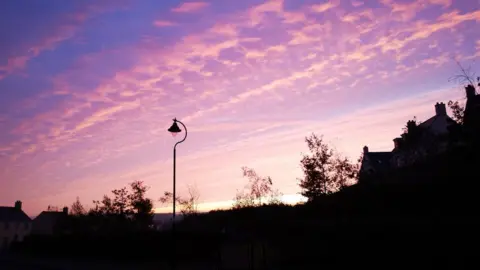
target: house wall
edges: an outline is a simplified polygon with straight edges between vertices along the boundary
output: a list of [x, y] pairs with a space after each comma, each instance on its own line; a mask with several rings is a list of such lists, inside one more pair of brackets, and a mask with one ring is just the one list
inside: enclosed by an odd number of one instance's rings
[[51, 235], [54, 233], [54, 229], [55, 223], [50, 219], [43, 219], [39, 220], [34, 220], [33, 223], [33, 229], [32, 233], [36, 234], [47, 235]]
[[0, 222], [0, 249], [8, 248], [9, 245], [14, 241], [23, 241], [25, 237], [31, 233], [32, 226], [31, 222]]
[[367, 155], [364, 155], [361, 166], [361, 169], [362, 173], [371, 174], [375, 172], [375, 171], [372, 165], [371, 167], [371, 162], [368, 157]]

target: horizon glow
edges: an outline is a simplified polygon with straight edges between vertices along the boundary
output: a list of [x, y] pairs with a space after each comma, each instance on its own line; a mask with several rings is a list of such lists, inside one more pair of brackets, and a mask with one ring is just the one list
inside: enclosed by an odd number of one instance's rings
[[[177, 147], [177, 189], [179, 195], [184, 195], [187, 185], [196, 185], [200, 193], [203, 209], [214, 209], [230, 204], [236, 192], [248, 183], [241, 173], [241, 166], [251, 167], [261, 175], [273, 177], [274, 186], [288, 198], [299, 198], [298, 178], [302, 177], [300, 158], [307, 150], [304, 138], [314, 132], [325, 137], [331, 145], [355, 161], [366, 144], [373, 151], [390, 151], [404, 124], [415, 116], [422, 121], [434, 115], [434, 103], [465, 99], [463, 88], [447, 80], [459, 72], [455, 60], [477, 71], [480, 54], [480, 2], [457, 0], [384, 0], [377, 1], [343, 0], [281, 0], [141, 1], [119, 0], [70, 2], [66, 1], [33, 2], [25, 0], [7, 0], [0, 3], [0, 22], [2, 46], [0, 56], [0, 205], [13, 206], [14, 201], [21, 200], [28, 215], [36, 215], [49, 205], [70, 206], [78, 196], [84, 205], [91, 206], [92, 201], [135, 180], [144, 181], [150, 188], [147, 195], [156, 201], [164, 192], [172, 189], [172, 147], [182, 134], [174, 138], [166, 131], [175, 117], [188, 127], [188, 139]], [[163, 208], [157, 201], [156, 209], [161, 212]]]

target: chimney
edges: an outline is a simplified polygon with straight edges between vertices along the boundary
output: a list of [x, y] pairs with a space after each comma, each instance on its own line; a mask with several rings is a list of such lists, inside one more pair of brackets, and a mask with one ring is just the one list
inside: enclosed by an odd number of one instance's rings
[[476, 94], [476, 90], [474, 86], [473, 85], [469, 85], [465, 87], [466, 93], [467, 100], [468, 99], [473, 98]]
[[401, 147], [402, 138], [395, 138], [394, 140], [393, 138], [394, 144], [394, 149], [400, 149]]
[[22, 202], [18, 200], [19, 201], [16, 201], [14, 205], [15, 209], [22, 210]]
[[436, 116], [447, 115], [446, 107], [444, 103], [440, 102], [441, 103], [436, 103], [435, 108]]
[[416, 127], [416, 122], [412, 120], [409, 120], [407, 123], [407, 133], [411, 133], [410, 134], [414, 132], [414, 130]]
[[68, 214], [68, 207], [64, 207], [63, 209], [63, 213], [66, 214]]
[[363, 152], [364, 154], [369, 152], [369, 150], [368, 146], [364, 146], [363, 148]]

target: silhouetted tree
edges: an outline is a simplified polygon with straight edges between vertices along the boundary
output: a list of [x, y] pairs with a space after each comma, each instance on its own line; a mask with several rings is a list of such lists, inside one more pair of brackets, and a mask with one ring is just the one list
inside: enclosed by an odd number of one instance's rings
[[334, 170], [334, 165], [332, 161], [332, 158], [334, 154], [333, 150], [323, 141], [323, 136], [319, 137], [313, 134], [309, 137], [306, 137], [305, 139], [311, 155], [304, 155], [301, 161], [302, 169], [304, 173], [304, 178], [300, 180], [299, 186], [302, 188], [301, 194], [311, 200], [324, 194], [328, 194], [332, 191], [333, 181], [334, 181], [331, 175]]
[[283, 194], [277, 189], [275, 189], [271, 191], [267, 198], [268, 198], [267, 203], [270, 205], [283, 205], [284, 203], [281, 198], [282, 198]]
[[273, 182], [270, 176], [264, 177], [259, 175], [252, 169], [244, 166], [242, 169], [243, 176], [247, 178], [249, 182], [242, 191], [237, 191], [236, 195], [234, 199], [234, 203], [233, 208], [238, 208], [258, 206], [262, 205], [263, 203], [276, 204], [282, 203], [280, 199], [281, 193], [277, 190], [273, 190]]
[[449, 108], [452, 110], [452, 118], [459, 124], [463, 124], [464, 119], [465, 107], [461, 105], [460, 105], [458, 101], [454, 101], [456, 102], [450, 100], [448, 103]]
[[[476, 77], [474, 72], [471, 71], [471, 67], [465, 68], [457, 61], [456, 62], [459, 68], [460, 72], [449, 79], [449, 81], [453, 81], [458, 84], [463, 88], [469, 85], [475, 88], [476, 92], [478, 93], [480, 86], [480, 77], [478, 76]], [[459, 102], [450, 100], [448, 103], [449, 108], [452, 110], [453, 115], [453, 119], [459, 124], [463, 124], [465, 107], [459, 104]]]
[[[160, 203], [165, 204], [171, 204], [173, 201], [173, 193], [168, 191], [165, 191], [163, 196], [159, 198]], [[177, 195], [176, 202], [178, 203], [180, 199], [179, 195], [178, 197]]]
[[129, 214], [128, 204], [129, 202], [128, 193], [127, 189], [124, 187], [120, 189], [116, 189], [112, 191], [114, 197], [111, 203], [111, 205], [113, 213], [121, 215], [129, 215], [130, 213]]
[[333, 173], [334, 180], [333, 180], [336, 184], [337, 189], [340, 190], [354, 183], [352, 182], [357, 179], [359, 169], [359, 165], [351, 163], [349, 159], [346, 157], [337, 156], [334, 161], [334, 175]]
[[184, 215], [192, 215], [198, 213], [198, 205], [200, 197], [200, 194], [198, 189], [197, 186], [193, 185], [189, 185], [187, 189], [188, 193], [188, 197], [180, 203], [184, 206], [183, 207]]
[[236, 209], [248, 207], [254, 207], [256, 204], [254, 198], [251, 194], [246, 192], [242, 190], [237, 190], [236, 194], [234, 198], [234, 203], [232, 208]]
[[463, 67], [460, 62], [456, 61], [457, 64], [460, 70], [460, 72], [449, 79], [449, 81], [453, 81], [457, 83], [463, 87], [469, 85], [474, 86], [478, 94], [478, 88], [480, 88], [480, 76], [476, 76], [474, 72], [471, 71], [471, 67], [470, 66], [466, 68]]
[[82, 216], [86, 214], [87, 213], [84, 207], [80, 201], [79, 197], [77, 197], [75, 202], [73, 203], [72, 204], [70, 208], [70, 214], [76, 216]]
[[[184, 198], [177, 196], [176, 201], [176, 203], [180, 206], [180, 210], [183, 215], [185, 216], [194, 215], [198, 213], [198, 206], [200, 195], [200, 194], [197, 187], [195, 186], [191, 186], [189, 185], [187, 189], [188, 193], [188, 197]], [[173, 193], [169, 192], [164, 192], [164, 195], [158, 200], [163, 204], [172, 204], [173, 200]]]
[[107, 195], [104, 195], [102, 200], [100, 201], [93, 201], [94, 205], [96, 205], [95, 210], [93, 211], [98, 211], [98, 214], [105, 215], [111, 215], [115, 214], [115, 208], [114, 208], [112, 199]]
[[102, 201], [94, 200], [94, 207], [90, 209], [88, 215], [102, 226], [113, 227], [117, 229], [123, 229], [132, 225], [138, 229], [148, 229], [153, 223], [153, 201], [145, 196], [148, 189], [141, 181], [135, 181], [130, 184], [130, 192], [126, 188], [116, 189], [112, 191], [114, 196], [113, 199], [106, 195], [104, 195]]
[[131, 193], [127, 195], [132, 216], [133, 221], [142, 229], [146, 229], [151, 227], [153, 223], [153, 201], [146, 197], [146, 193], [150, 187], [144, 185], [143, 181], [135, 181], [130, 183]]
[[304, 155], [301, 161], [302, 169], [304, 173], [304, 178], [300, 180], [299, 186], [300, 186], [302, 190], [301, 194], [311, 200], [323, 195], [329, 194], [343, 188], [348, 185], [357, 177], [358, 171], [358, 166], [351, 163], [348, 158], [343, 157], [337, 153], [324, 142], [323, 137], [313, 134], [309, 137], [306, 137], [305, 139], [311, 155]]

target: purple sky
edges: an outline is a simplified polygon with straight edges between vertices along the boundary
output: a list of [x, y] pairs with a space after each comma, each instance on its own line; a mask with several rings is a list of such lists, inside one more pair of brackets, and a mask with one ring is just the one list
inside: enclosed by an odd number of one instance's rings
[[173, 138], [166, 131], [175, 116], [189, 127], [189, 137], [178, 149], [178, 190], [182, 194], [188, 185], [197, 185], [205, 209], [227, 204], [246, 183], [241, 174], [241, 166], [253, 167], [260, 174], [272, 176], [275, 186], [291, 200], [298, 198], [298, 178], [302, 176], [299, 164], [302, 152], [307, 151], [303, 138], [313, 132], [321, 134], [340, 151], [356, 160], [365, 144], [372, 150], [390, 150], [404, 123], [415, 116], [421, 121], [433, 115], [435, 102], [464, 99], [462, 89], [447, 80], [459, 71], [454, 59], [477, 70], [480, 53], [480, 1], [474, 0], [363, 0], [270, 0], [215, 0], [202, 2], [163, 0], [45, 1], [5, 0], [0, 2], [0, 199], [0, 205], [12, 205], [15, 200], [22, 200], [27, 213], [34, 215], [49, 205], [70, 205], [78, 195], [85, 204], [135, 180], [141, 180], [151, 187], [148, 196], [156, 199], [166, 190], [171, 190]]

